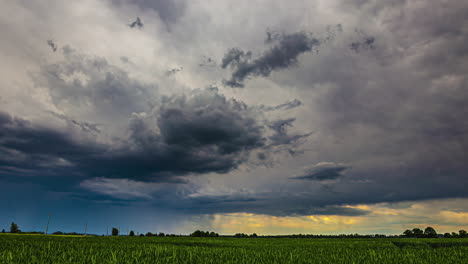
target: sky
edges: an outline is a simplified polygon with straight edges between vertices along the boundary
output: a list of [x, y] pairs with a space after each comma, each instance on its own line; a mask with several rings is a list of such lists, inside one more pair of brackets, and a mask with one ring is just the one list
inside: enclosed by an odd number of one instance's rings
[[468, 229], [468, 45], [468, 1], [387, 0], [240, 0], [236, 1], [140, 0], [101, 0], [63, 1], [1, 0], [0, 19], [0, 208], [0, 228], [7, 229], [13, 220], [23, 231], [44, 231], [50, 213], [49, 231], [80, 232], [103, 234], [113, 226], [126, 231], [187, 234], [199, 229], [228, 234], [243, 232], [262, 234], [400, 234], [407, 228], [432, 226], [440, 233]]

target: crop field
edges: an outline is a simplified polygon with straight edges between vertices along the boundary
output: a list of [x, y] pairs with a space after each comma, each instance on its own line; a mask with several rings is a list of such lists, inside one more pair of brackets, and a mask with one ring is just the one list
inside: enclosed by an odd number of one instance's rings
[[261, 238], [203, 238], [181, 237], [77, 237], [34, 235], [12, 235], [0, 235], [0, 263], [157, 263], [298, 263], [430, 263], [468, 263], [468, 239], [393, 239], [388, 238], [366, 239], [345, 238], [341, 239], [326, 238], [321, 239]]

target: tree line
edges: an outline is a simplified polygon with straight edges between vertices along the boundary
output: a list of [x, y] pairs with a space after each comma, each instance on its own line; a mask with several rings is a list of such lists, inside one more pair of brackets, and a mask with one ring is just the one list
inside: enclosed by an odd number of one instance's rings
[[438, 234], [434, 228], [430, 227], [427, 227], [423, 230], [419, 228], [414, 228], [411, 230], [408, 229], [403, 232], [403, 236], [405, 237], [412, 238], [433, 238], [437, 237], [454, 238], [467, 238], [468, 236], [467, 231], [463, 230], [459, 230], [458, 233], [454, 232], [450, 233]]
[[[455, 232], [440, 234], [439, 235], [433, 227], [427, 227], [423, 230], [419, 228], [408, 229], [404, 231], [402, 235], [388, 235], [380, 234], [370, 235], [350, 234], [328, 235], [299, 234], [285, 235], [273, 235], [259, 236], [255, 233], [249, 235], [244, 233], [238, 233], [232, 236], [223, 236], [223, 237], [246, 238], [256, 238], [260, 237], [265, 238], [390, 238], [395, 237], [418, 238], [435, 238], [439, 237], [450, 238], [468, 238], [468, 233], [464, 230], [459, 230], [458, 233]], [[188, 236], [193, 237], [221, 237], [217, 232], [196, 230]], [[162, 232], [156, 233], [147, 232], [146, 234], [139, 234], [140, 237], [146, 236], [147, 237], [172, 237], [183, 236], [185, 235], [167, 234]], [[11, 222], [9, 233], [23, 233], [15, 222]], [[58, 235], [84, 235], [76, 232], [66, 233], [58, 231], [51, 234]], [[111, 236], [119, 236], [120, 232], [118, 228], [113, 227], [111, 230]], [[135, 233], [132, 229], [128, 234], [128, 236], [135, 236]], [[26, 232], [29, 233], [40, 234], [44, 234], [44, 232]], [[6, 233], [5, 229], [2, 229], [1, 233]]]

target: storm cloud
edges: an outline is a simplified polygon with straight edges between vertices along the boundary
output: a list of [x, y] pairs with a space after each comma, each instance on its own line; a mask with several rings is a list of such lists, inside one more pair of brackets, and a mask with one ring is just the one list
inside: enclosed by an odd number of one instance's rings
[[[0, 86], [0, 204], [13, 214], [37, 201], [44, 212], [54, 205], [67, 215], [79, 211], [81, 216], [101, 213], [93, 206], [119, 204], [118, 213], [135, 208], [161, 216], [168, 212], [190, 215], [244, 213], [280, 216], [328, 215], [365, 216], [370, 212], [357, 208], [371, 208], [376, 203], [409, 204], [421, 201], [455, 198], [466, 204], [468, 140], [467, 104], [468, 4], [460, 0], [436, 2], [394, 0], [390, 1], [266, 1], [166, 1], [86, 0], [78, 4], [54, 0], [50, 3], [7, 1], [0, 11], [0, 27], [2, 31]], [[144, 30], [132, 30], [126, 25], [138, 16], [144, 21]], [[45, 43], [51, 38], [57, 49]], [[27, 215], [36, 219], [33, 209]]]
[[[149, 181], [174, 181], [173, 177], [191, 174], [214, 173], [226, 173], [237, 168], [241, 164], [247, 161], [250, 151], [265, 149], [269, 141], [265, 134], [268, 128], [258, 121], [255, 112], [242, 102], [224, 97], [217, 89], [212, 89], [196, 90], [187, 95], [175, 95], [162, 98], [158, 110], [151, 114], [143, 113], [133, 114], [128, 125], [128, 138], [112, 143], [99, 142], [90, 138], [84, 140], [78, 134], [70, 133], [66, 130], [52, 127], [42, 127], [25, 120], [15, 118], [5, 113], [0, 116], [2, 129], [0, 145], [3, 152], [16, 154], [2, 157], [2, 169], [10, 171], [21, 163], [26, 163], [31, 168], [39, 168], [54, 161], [58, 167], [64, 163], [73, 174], [88, 177], [128, 178]], [[87, 133], [98, 132], [97, 126], [86, 122], [79, 122], [63, 115], [53, 114], [59, 118]], [[275, 127], [272, 129], [281, 135], [281, 140], [275, 137], [270, 140], [276, 145], [289, 145], [295, 142], [297, 136], [289, 136], [284, 129]], [[289, 120], [288, 125], [294, 120]]]

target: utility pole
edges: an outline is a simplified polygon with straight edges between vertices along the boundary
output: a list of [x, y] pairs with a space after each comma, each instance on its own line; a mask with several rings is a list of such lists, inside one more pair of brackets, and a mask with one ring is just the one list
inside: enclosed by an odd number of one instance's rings
[[45, 232], [46, 236], [48, 233], [48, 229], [50, 221], [50, 213], [48, 213], [48, 219]]

